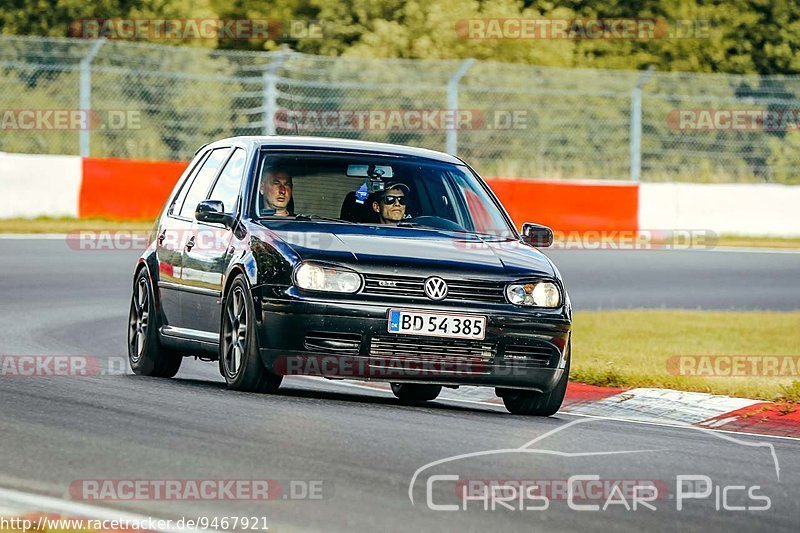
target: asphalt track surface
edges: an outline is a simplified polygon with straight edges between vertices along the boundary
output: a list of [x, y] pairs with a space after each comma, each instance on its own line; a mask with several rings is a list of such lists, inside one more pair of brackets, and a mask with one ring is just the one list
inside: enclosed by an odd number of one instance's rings
[[[796, 531], [800, 510], [796, 503], [800, 485], [800, 443], [793, 440], [714, 433], [692, 429], [559, 415], [544, 420], [511, 416], [501, 407], [443, 399], [422, 407], [398, 405], [390, 395], [345, 383], [303, 378], [288, 378], [275, 396], [227, 392], [214, 364], [187, 359], [176, 379], [165, 380], [124, 375], [81, 377], [0, 377], [0, 486], [53, 496], [65, 496], [76, 479], [201, 480], [281, 479], [283, 488], [321, 482], [323, 499], [284, 499], [281, 491], [272, 502], [220, 499], [212, 501], [161, 500], [101, 501], [94, 504], [158, 517], [259, 516], [275, 531], [410, 531], [449, 530], [480, 531], [686, 531]], [[0, 355], [89, 355], [104, 359], [123, 357], [133, 252], [72, 252], [61, 240], [0, 240]], [[551, 251], [565, 276], [577, 308], [652, 307], [694, 307], [793, 309], [799, 300], [796, 278], [800, 255], [699, 252]], [[519, 510], [519, 501], [511, 500], [485, 511], [481, 501], [467, 502], [467, 511], [436, 511], [426, 503], [460, 505], [455, 481], [432, 478], [432, 474], [458, 476], [460, 480], [549, 480], [557, 485], [575, 475], [597, 475], [603, 480], [654, 482], [660, 489], [653, 510], [640, 504], [635, 511], [617, 503], [597, 512], [571, 509], [563, 494], [547, 492], [547, 510]], [[679, 512], [677, 498], [677, 475], [706, 475], [714, 485], [708, 498], [685, 500]], [[769, 498], [769, 510], [724, 510], [724, 506], [765, 506], [764, 495]], [[579, 504], [603, 504], [612, 492], [591, 501], [575, 500]], [[523, 501], [523, 507], [543, 507], [544, 499]], [[762, 281], [749, 297], [741, 289]], [[627, 491], [623, 498], [631, 506], [634, 497]]]

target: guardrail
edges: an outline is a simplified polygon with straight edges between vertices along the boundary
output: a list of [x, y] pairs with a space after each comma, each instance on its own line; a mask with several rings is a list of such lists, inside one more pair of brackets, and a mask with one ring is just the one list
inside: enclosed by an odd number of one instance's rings
[[[541, 180], [495, 177], [487, 180], [518, 226], [529, 221], [541, 223], [566, 234], [598, 233], [613, 239], [616, 231], [630, 233], [638, 231], [667, 232], [674, 230], [711, 232], [720, 235], [782, 236], [789, 237], [800, 236], [800, 187], [781, 185], [735, 184], [629, 183], [598, 180], [569, 181]], [[144, 161], [50, 155], [0, 154], [0, 218], [49, 216], [94, 217], [117, 219], [154, 219], [160, 211], [187, 163], [171, 161]]]

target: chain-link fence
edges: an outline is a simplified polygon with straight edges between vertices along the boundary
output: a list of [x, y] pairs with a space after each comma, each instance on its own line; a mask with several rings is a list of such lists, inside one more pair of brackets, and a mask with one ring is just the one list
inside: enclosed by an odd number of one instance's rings
[[[798, 183], [800, 160], [800, 78], [548, 68], [483, 61], [374, 59], [312, 56], [291, 52], [239, 52], [127, 42], [0, 36], [0, 150], [10, 152], [68, 154], [147, 159], [188, 159], [205, 142], [231, 135], [294, 134], [334, 136], [421, 146], [454, 153], [476, 166], [482, 174], [552, 178], [590, 178], [656, 181], [750, 181]], [[82, 126], [55, 124], [47, 111], [90, 110], [97, 115]]]

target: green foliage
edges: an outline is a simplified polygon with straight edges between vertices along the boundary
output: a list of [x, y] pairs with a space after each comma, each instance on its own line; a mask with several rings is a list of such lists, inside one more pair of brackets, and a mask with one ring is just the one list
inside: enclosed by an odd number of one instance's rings
[[[431, 58], [454, 59], [471, 57], [506, 62], [550, 66], [626, 69], [642, 69], [653, 64], [660, 71], [790, 74], [800, 73], [800, 3], [759, 0], [653, 0], [634, 2], [619, 0], [577, 0], [555, 3], [548, 0], [521, 1], [513, 0], [278, 0], [263, 3], [240, 0], [96, 0], [88, 4], [85, 0], [5, 0], [0, 16], [0, 33], [20, 35], [69, 36], [70, 23], [83, 18], [143, 17], [271, 19], [282, 22], [284, 31], [291, 20], [322, 21], [323, 37], [287, 33], [270, 40], [192, 40], [182, 44], [239, 49], [274, 49], [284, 43], [301, 52], [328, 55], [352, 55], [363, 57]], [[636, 40], [614, 39], [534, 40], [522, 39], [465, 39], [456, 30], [457, 22], [472, 18], [521, 18], [566, 19], [623, 18], [653, 18], [661, 21], [662, 38]]]
[[[759, 0], [599, 0], [319, 0], [95, 0], [4, 0], [0, 16], [0, 34], [68, 37], [76, 21], [87, 18], [269, 19], [278, 22], [283, 32], [268, 39], [158, 41], [180, 47], [150, 47], [110, 40], [93, 62], [92, 101], [94, 107], [140, 111], [141, 129], [123, 132], [92, 131], [92, 153], [110, 156], [185, 159], [205, 140], [235, 134], [257, 134], [265, 130], [262, 71], [276, 54], [216, 54], [215, 49], [274, 51], [285, 45], [313, 56], [294, 55], [282, 65], [278, 107], [299, 110], [442, 109], [447, 105], [446, 83], [465, 58], [478, 59], [459, 84], [459, 108], [491, 115], [516, 110], [526, 111], [526, 125], [520, 128], [483, 128], [458, 132], [458, 152], [485, 174], [563, 178], [627, 178], [630, 170], [630, 96], [641, 70], [654, 65], [656, 73], [643, 88], [642, 179], [647, 180], [799, 182], [800, 131], [677, 131], [668, 124], [669, 113], [686, 108], [752, 108], [790, 111], [798, 107], [800, 83], [787, 78], [748, 76], [800, 73], [800, 3]], [[83, 58], [91, 44], [85, 40], [36, 43], [19, 41], [2, 45], [0, 72], [0, 109], [78, 107], [77, 59], [63, 70], [68, 58]], [[468, 19], [560, 19], [634, 18], [660, 20], [658, 39], [468, 39], [459, 30]], [[78, 132], [27, 131], [0, 137], [1, 150], [29, 152], [75, 153]], [[444, 149], [445, 131], [372, 131], [312, 132]], [[321, 36], [289, 32], [293, 20], [322, 28]], [[683, 75], [679, 72], [738, 74], [734, 76]], [[439, 59], [420, 64], [412, 59]]]
[[[0, 33], [16, 35], [35, 35], [55, 37], [64, 37], [73, 36], [81, 19], [140, 18], [216, 18], [216, 12], [210, 8], [209, 0], [94, 0], [90, 3], [83, 0], [5, 0], [5, 4], [0, 13]], [[174, 42], [168, 44], [185, 44], [216, 47], [216, 40], [191, 40], [184, 43]]]

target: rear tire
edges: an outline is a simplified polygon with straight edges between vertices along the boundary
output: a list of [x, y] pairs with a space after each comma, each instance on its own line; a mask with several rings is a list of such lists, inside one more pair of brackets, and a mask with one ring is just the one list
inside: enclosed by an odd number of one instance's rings
[[506, 389], [499, 394], [502, 398], [505, 406], [509, 412], [516, 415], [537, 416], [552, 416], [558, 411], [563, 402], [567, 386], [570, 366], [570, 360], [568, 360], [562, 376], [552, 391], [545, 393], [523, 390]]
[[394, 395], [403, 402], [408, 403], [420, 403], [436, 399], [442, 390], [442, 386], [436, 385], [410, 384], [391, 383], [391, 388]]
[[158, 324], [154, 301], [154, 291], [149, 277], [146, 268], [142, 268], [136, 275], [129, 316], [128, 341], [128, 353], [130, 366], [135, 374], [147, 376], [170, 378], [176, 375], [180, 368], [183, 359], [181, 355], [160, 345], [157, 328]]
[[271, 372], [263, 365], [259, 352], [257, 337], [255, 330], [255, 314], [252, 295], [244, 277], [240, 274], [235, 277], [223, 301], [219, 362], [220, 371], [229, 389], [250, 392], [276, 392], [282, 381], [282, 377]]

